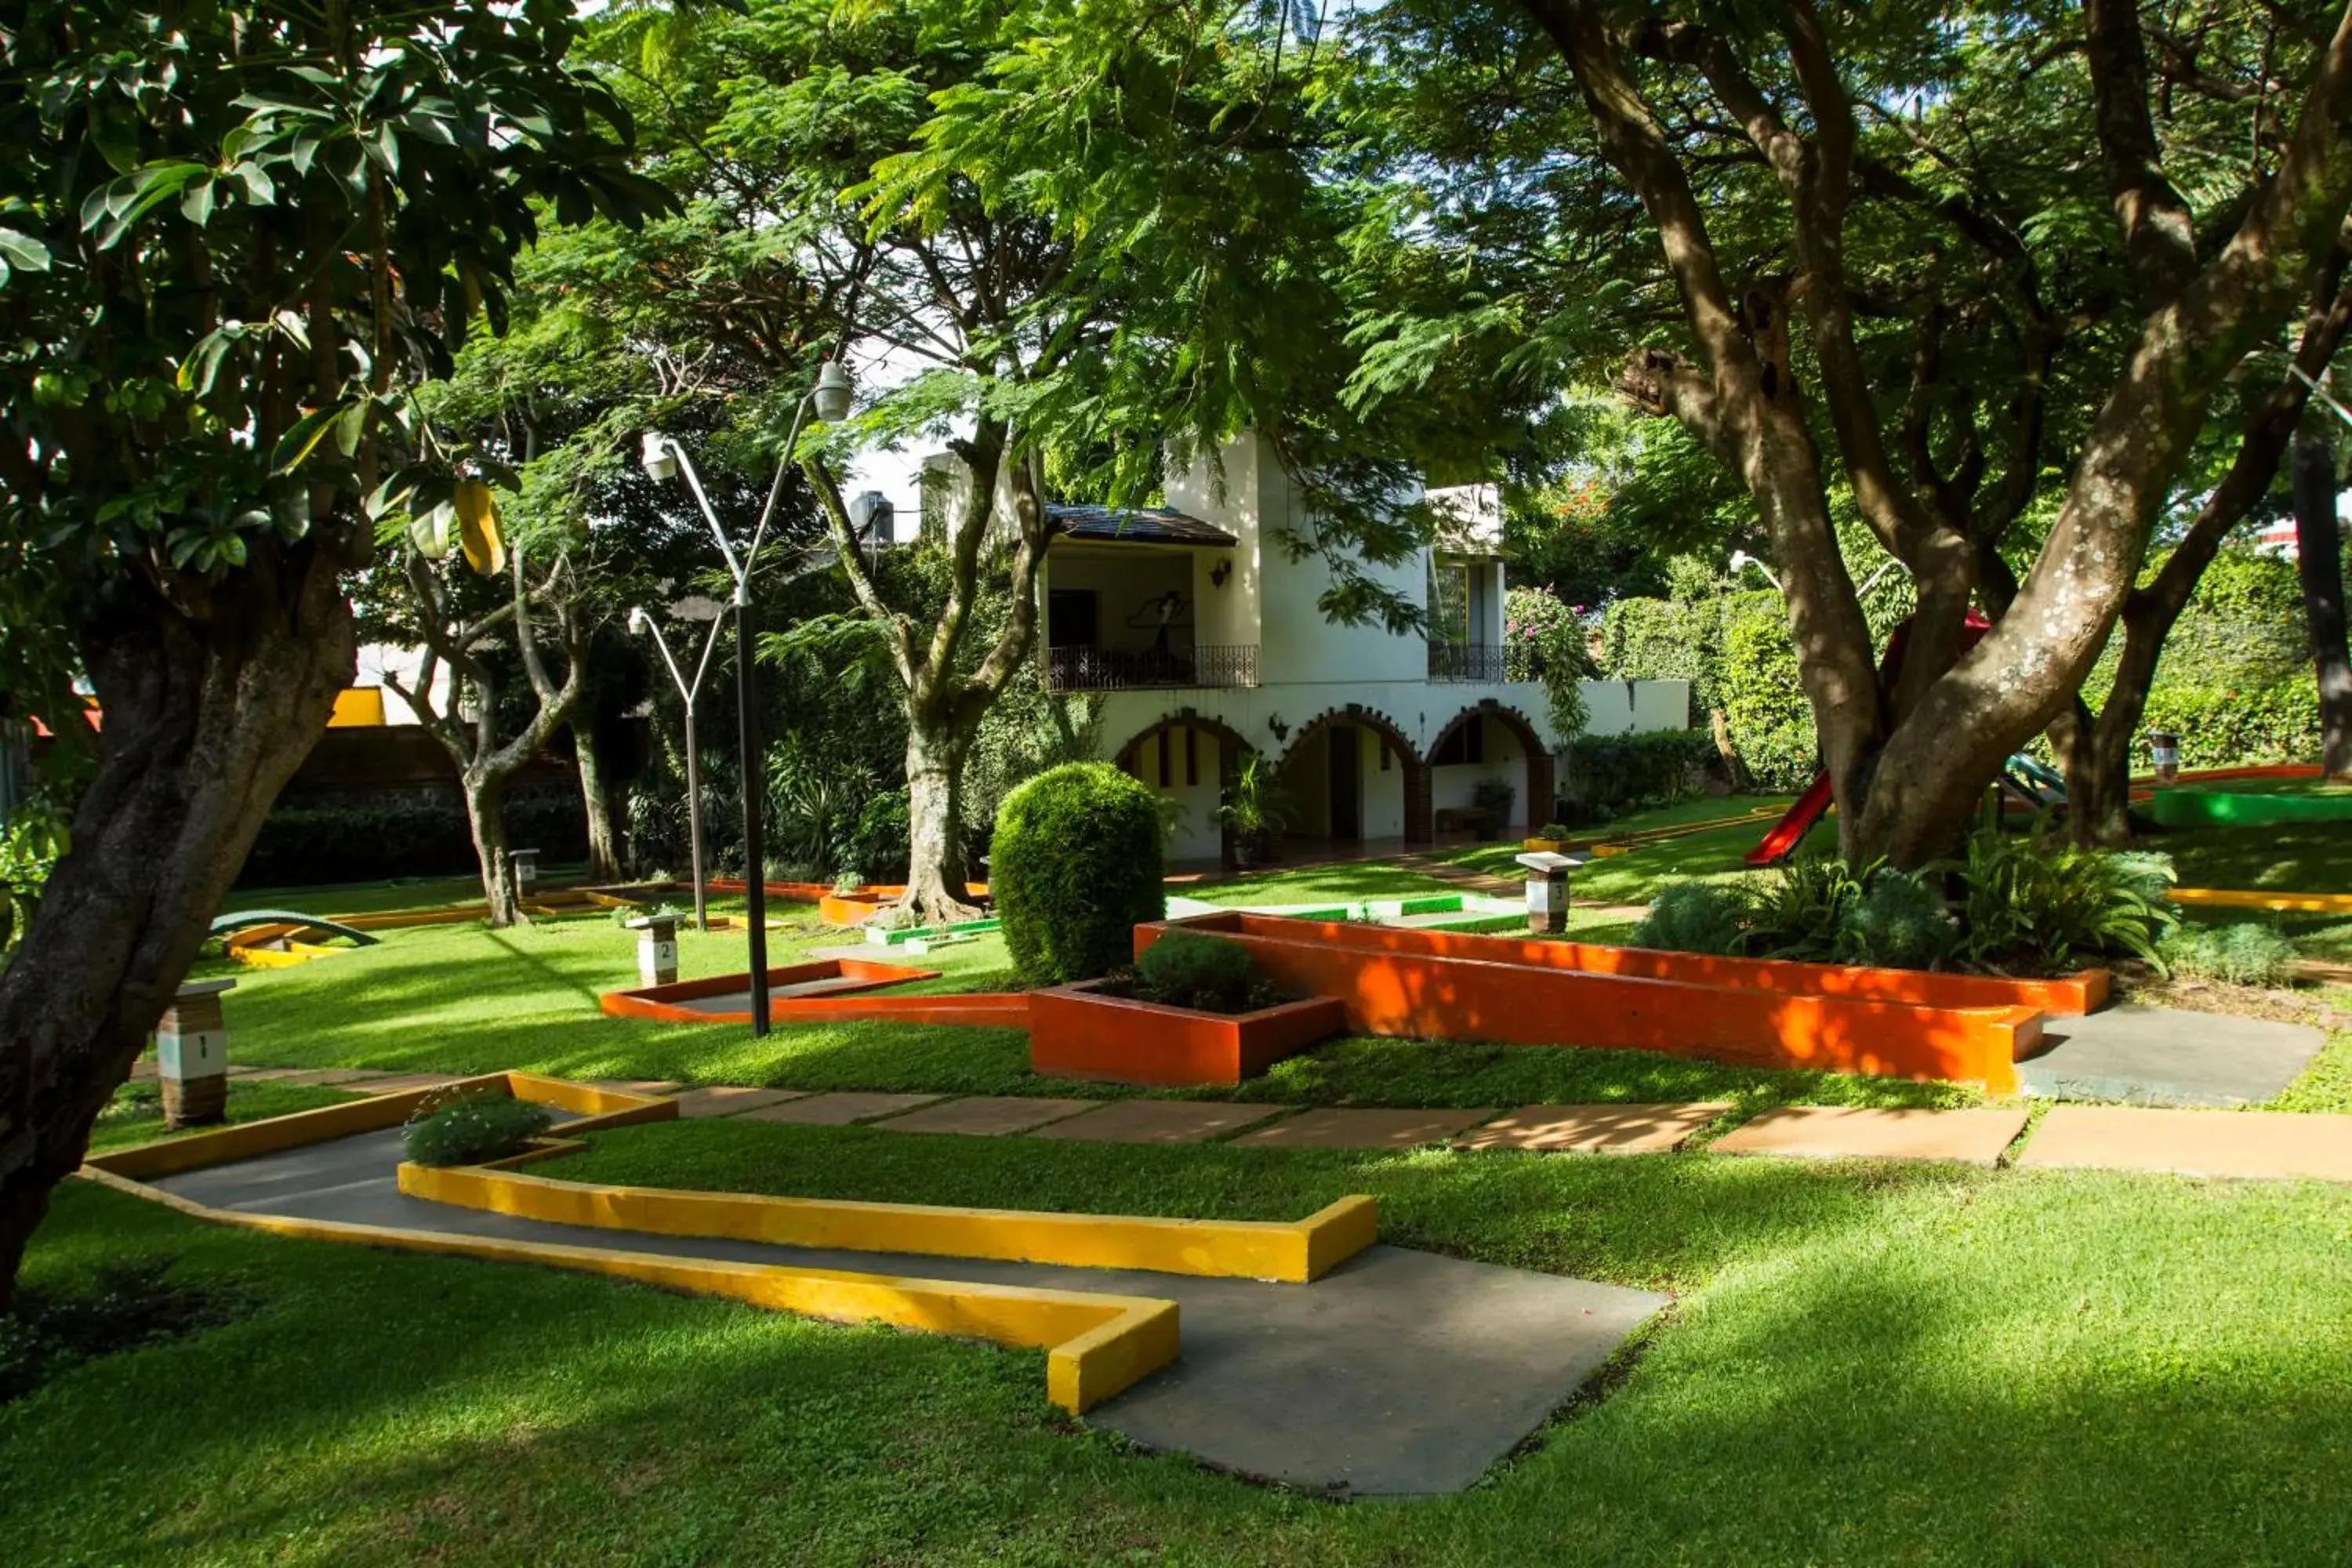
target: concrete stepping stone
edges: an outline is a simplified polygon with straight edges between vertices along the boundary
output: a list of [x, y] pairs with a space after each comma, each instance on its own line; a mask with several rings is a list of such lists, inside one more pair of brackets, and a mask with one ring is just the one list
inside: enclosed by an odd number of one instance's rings
[[765, 1106], [744, 1116], [743, 1120], [809, 1125], [851, 1125], [924, 1107], [946, 1097], [932, 1094], [866, 1092], [848, 1091], [814, 1094]]
[[700, 1119], [725, 1117], [772, 1107], [803, 1097], [796, 1091], [731, 1086], [714, 1086], [689, 1090], [676, 1097], [681, 1118]]
[[2225, 1015], [2125, 1004], [2086, 1016], [2052, 1020], [2043, 1032], [2046, 1048], [2017, 1065], [2021, 1087], [2028, 1094], [2045, 1098], [2117, 1100], [2142, 1105], [2231, 1107], [2270, 1101], [2305, 1069], [2325, 1044], [2324, 1032], [2313, 1026]]
[[1458, 1110], [1329, 1108], [1310, 1110], [1234, 1140], [1234, 1146], [1265, 1148], [1408, 1149], [1443, 1142], [1496, 1114], [1492, 1108]]
[[1806, 1158], [1882, 1158], [1957, 1161], [1992, 1166], [2026, 1124], [2027, 1110], [1970, 1110], [1881, 1109], [1832, 1106], [1791, 1106], [1768, 1110], [1711, 1144], [1711, 1149], [1723, 1153], [1756, 1153]]
[[591, 1079], [583, 1080], [593, 1087], [613, 1091], [648, 1095], [667, 1095], [676, 1092], [683, 1087], [681, 1083], [672, 1080], [607, 1079]]
[[2023, 1168], [2084, 1167], [2221, 1177], [2352, 1181], [2352, 1115], [2166, 1110], [2062, 1105], [2052, 1109], [2039, 1123], [2017, 1163]]
[[367, 1080], [363, 1086], [369, 1093], [379, 1095], [442, 1086], [457, 1080], [449, 1074], [394, 1074], [383, 1078]]
[[1513, 1150], [1623, 1153], [1671, 1152], [1731, 1107], [1726, 1102], [1528, 1106], [1513, 1110], [1455, 1139], [1455, 1147], [1467, 1150]]
[[1034, 1135], [1042, 1139], [1130, 1143], [1197, 1143], [1265, 1121], [1293, 1108], [1215, 1102], [1155, 1100], [1136, 1099], [1101, 1104], [1095, 1110], [1041, 1127]]
[[327, 1086], [367, 1083], [397, 1076], [386, 1069], [344, 1068], [308, 1069], [283, 1080]]
[[310, 1076], [309, 1069], [273, 1068], [249, 1069], [243, 1076], [247, 1082], [303, 1081]]
[[975, 1096], [952, 1100], [892, 1118], [877, 1125], [887, 1131], [996, 1137], [1028, 1131], [1093, 1109], [1100, 1101], [1066, 1099]]

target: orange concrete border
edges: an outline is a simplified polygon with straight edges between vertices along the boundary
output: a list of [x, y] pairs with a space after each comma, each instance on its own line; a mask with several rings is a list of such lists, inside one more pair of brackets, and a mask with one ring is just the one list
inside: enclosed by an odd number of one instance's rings
[[[938, 976], [940, 973], [859, 959], [822, 960], [770, 970], [770, 984], [779, 986], [835, 977], [864, 981], [860, 985], [816, 996], [771, 996], [771, 1022], [880, 1021], [1007, 1027], [1025, 1027], [1029, 1016], [1028, 997], [1023, 994], [956, 994], [906, 996], [880, 996], [859, 994]], [[749, 1023], [750, 1010], [709, 1011], [684, 1005], [688, 1001], [745, 990], [748, 977], [738, 974], [603, 993], [599, 1006], [608, 1016], [689, 1024]]]
[[1101, 994], [1093, 982], [1029, 993], [1032, 1070], [1051, 1076], [1155, 1086], [1234, 1086], [1341, 1031], [1346, 1022], [1345, 1010], [1337, 999], [1323, 995], [1234, 1016], [1165, 1006], [1147, 1001]]
[[1382, 1036], [1655, 1051], [1752, 1066], [1977, 1082], [1997, 1096], [2016, 1090], [2015, 1058], [2040, 1041], [2043, 1016], [2031, 1008], [1948, 1008], [1835, 995], [1799, 995], [1399, 950], [1367, 949], [1329, 940], [1330, 931], [1371, 930], [1223, 912], [1136, 928], [1139, 951], [1175, 924], [1217, 933], [1248, 947], [1265, 975], [1294, 990], [1341, 998], [1352, 1030]]
[[[2111, 975], [2096, 968], [2053, 979], [2012, 979], [1998, 976], [1706, 955], [1671, 951], [1339, 922], [1312, 921], [1243, 910], [1233, 923], [1214, 928], [1285, 938], [1305, 938], [1362, 950], [1467, 959], [1793, 995], [1841, 996], [1937, 1008], [2029, 1007], [2050, 1016], [2082, 1016], [2104, 1005], [2110, 994]], [[1136, 952], [1147, 946], [1139, 926]]]
[[[499, 1167], [432, 1167], [404, 1163], [397, 1169], [401, 1192], [428, 1201], [552, 1223], [677, 1237], [730, 1239], [803, 1247], [917, 1254], [1298, 1283], [1309, 1282], [1377, 1239], [1377, 1209], [1370, 1196], [1346, 1197], [1299, 1222], [1249, 1222], [975, 1208], [691, 1191], [572, 1182], [513, 1172], [511, 1160]], [[545, 1159], [564, 1152], [550, 1149], [521, 1157]]]

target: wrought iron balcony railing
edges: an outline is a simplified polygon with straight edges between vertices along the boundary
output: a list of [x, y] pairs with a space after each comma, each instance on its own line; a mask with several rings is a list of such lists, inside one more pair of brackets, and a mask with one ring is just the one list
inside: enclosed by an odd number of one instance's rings
[[1235, 689], [1257, 685], [1257, 645], [1236, 645], [1136, 651], [1112, 650], [1084, 647], [1055, 647], [1046, 651], [1045, 675], [1048, 690], [1059, 691], [1147, 689]]
[[1430, 681], [1499, 683], [1507, 679], [1505, 647], [1496, 645], [1432, 640], [1427, 646], [1427, 675]]

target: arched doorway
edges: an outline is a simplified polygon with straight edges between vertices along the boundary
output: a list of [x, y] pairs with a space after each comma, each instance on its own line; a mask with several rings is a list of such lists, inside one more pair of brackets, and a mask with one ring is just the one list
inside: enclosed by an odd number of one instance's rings
[[1471, 809], [1480, 780], [1499, 777], [1513, 787], [1511, 819], [1503, 828], [1530, 829], [1549, 820], [1555, 795], [1555, 770], [1552, 753], [1526, 715], [1489, 699], [1457, 713], [1437, 735], [1428, 753], [1433, 822], [1445, 826]]
[[1280, 777], [1297, 811], [1296, 836], [1343, 844], [1389, 838], [1425, 844], [1430, 837], [1428, 774], [1420, 753], [1400, 726], [1383, 713], [1352, 704], [1318, 714], [1291, 735], [1280, 761]]
[[1243, 752], [1251, 749], [1240, 734], [1222, 721], [1185, 711], [1163, 717], [1125, 742], [1116, 753], [1116, 764], [1171, 803], [1174, 812], [1168, 857], [1171, 862], [1215, 860], [1228, 869], [1235, 865], [1232, 834], [1217, 810]]

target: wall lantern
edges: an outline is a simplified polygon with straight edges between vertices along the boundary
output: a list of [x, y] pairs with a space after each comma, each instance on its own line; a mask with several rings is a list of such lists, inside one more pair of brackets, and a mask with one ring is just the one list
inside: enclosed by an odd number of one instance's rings
[[1210, 580], [1214, 587], [1221, 588], [1224, 585], [1232, 572], [1232, 563], [1228, 557], [1216, 562], [1210, 574]]
[[1276, 735], [1277, 742], [1286, 742], [1291, 727], [1277, 714], [1268, 716], [1268, 729]]

